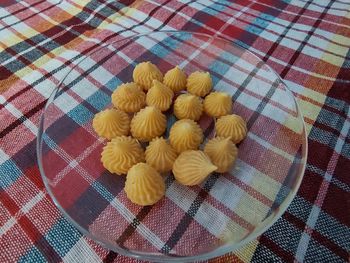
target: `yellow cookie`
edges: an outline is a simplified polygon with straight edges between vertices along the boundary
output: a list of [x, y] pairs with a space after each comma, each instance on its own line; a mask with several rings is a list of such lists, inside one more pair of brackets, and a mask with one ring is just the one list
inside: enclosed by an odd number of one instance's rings
[[202, 100], [200, 97], [190, 94], [182, 94], [176, 98], [174, 105], [174, 112], [175, 116], [179, 119], [186, 119], [199, 120], [202, 114], [203, 109], [203, 105]]
[[199, 125], [195, 121], [188, 119], [183, 119], [174, 123], [170, 130], [170, 133], [169, 137], [170, 143], [175, 150], [179, 153], [188, 150], [193, 150], [198, 149], [199, 145], [203, 140], [203, 132]]
[[107, 109], [100, 112], [95, 115], [92, 125], [96, 133], [101, 137], [105, 138], [109, 140], [115, 137], [124, 135], [128, 135], [130, 128], [130, 121], [128, 116], [125, 112], [115, 109]]
[[231, 138], [216, 137], [207, 142], [205, 146], [204, 151], [209, 157], [213, 163], [213, 164], [217, 166], [218, 168], [216, 171], [220, 173], [228, 172], [236, 159], [238, 154], [238, 150], [237, 148], [230, 139]]
[[174, 94], [172, 90], [157, 80], [153, 80], [153, 85], [151, 88], [147, 93], [146, 98], [146, 102], [148, 106], [154, 106], [158, 108], [162, 111], [165, 111], [169, 109], [172, 103], [172, 101]]
[[167, 124], [166, 116], [157, 108], [153, 106], [148, 106], [143, 109], [136, 114], [131, 121], [131, 134], [137, 139], [141, 141], [149, 141], [158, 136], [160, 136], [165, 132]]
[[246, 136], [247, 132], [247, 128], [246, 123], [239, 115], [231, 114], [232, 115], [227, 115], [222, 117], [218, 119], [215, 126], [216, 134], [217, 136], [224, 137], [229, 137], [232, 141], [235, 145], [236, 144], [243, 140]]
[[226, 93], [222, 92], [213, 92], [211, 93], [205, 97], [204, 104], [204, 110], [209, 116], [218, 117], [226, 115], [231, 113], [232, 105], [232, 101], [230, 95]]
[[149, 144], [146, 149], [145, 154], [146, 162], [160, 172], [167, 172], [171, 170], [174, 162], [177, 157], [177, 153], [176, 152], [173, 148], [165, 139], [161, 138], [154, 138]]
[[180, 66], [176, 66], [176, 67], [166, 72], [166, 73], [164, 76], [164, 84], [168, 86], [170, 88], [175, 92], [177, 92], [185, 89], [186, 87], [186, 74], [178, 67]]
[[131, 113], [137, 112], [146, 105], [146, 95], [136, 83], [124, 83], [126, 84], [122, 84], [113, 92], [112, 97], [112, 102], [115, 107], [123, 111]]
[[144, 206], [148, 205], [152, 205], [159, 201], [163, 197], [165, 193], [165, 185], [164, 180], [158, 172], [154, 168], [147, 164], [143, 163], [138, 163], [131, 168], [127, 174], [124, 190], [129, 200], [135, 204]]
[[206, 72], [196, 71], [189, 76], [187, 80], [187, 88], [188, 92], [197, 96], [203, 97], [205, 96], [211, 91], [212, 87], [212, 80], [210, 75], [209, 72]]
[[156, 65], [155, 65], [148, 61], [149, 62], [143, 62], [138, 64], [134, 69], [133, 74], [133, 78], [134, 82], [140, 85], [146, 91], [150, 89], [154, 80], [157, 80], [161, 82], [163, 81], [163, 75]]
[[202, 151], [189, 150], [189, 151], [182, 152], [179, 156], [175, 161], [173, 168], [173, 173], [176, 180], [181, 184], [190, 186], [197, 185], [204, 181], [208, 176], [211, 173], [218, 168], [212, 164], [208, 156]]
[[101, 156], [101, 160], [103, 165], [106, 169], [112, 173], [120, 174], [126, 174], [129, 169], [135, 164], [144, 161], [144, 152], [139, 143], [132, 137], [121, 136], [113, 139], [109, 142], [107, 144], [103, 149]]

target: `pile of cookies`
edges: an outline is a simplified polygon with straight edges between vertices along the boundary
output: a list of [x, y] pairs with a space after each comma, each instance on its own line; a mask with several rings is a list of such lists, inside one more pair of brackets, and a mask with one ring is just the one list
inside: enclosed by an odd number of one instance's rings
[[[164, 179], [160, 174], [172, 171], [176, 180], [181, 184], [191, 186], [201, 184], [213, 171], [223, 173], [229, 171], [236, 159], [238, 154], [236, 144], [243, 140], [247, 132], [246, 123], [241, 117], [232, 113], [232, 101], [230, 95], [223, 92], [212, 92], [212, 80], [209, 72], [195, 71], [187, 77], [184, 71], [177, 66], [164, 74], [151, 62], [142, 62], [136, 66], [133, 72], [133, 82], [121, 84], [112, 94], [112, 102], [115, 108], [107, 109], [96, 114], [93, 120], [93, 128], [98, 135], [109, 140], [102, 152], [101, 159], [103, 166], [112, 173], [120, 175], [126, 175], [125, 190], [127, 197], [134, 203], [140, 205], [152, 205], [161, 199], [165, 193], [165, 186]], [[206, 143], [203, 150], [198, 150], [204, 138], [203, 132], [197, 122], [204, 113], [216, 119], [215, 130], [217, 136]], [[167, 127], [167, 116], [163, 113], [171, 109], [177, 120], [170, 129], [169, 138], [162, 137]], [[148, 143], [144, 150], [141, 143]]]

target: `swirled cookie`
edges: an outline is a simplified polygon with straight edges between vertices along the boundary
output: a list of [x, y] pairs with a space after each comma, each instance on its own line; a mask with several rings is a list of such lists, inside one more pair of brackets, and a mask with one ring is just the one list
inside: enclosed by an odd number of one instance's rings
[[158, 136], [160, 136], [165, 132], [167, 124], [166, 116], [157, 108], [153, 106], [148, 106], [141, 110], [135, 115], [131, 121], [131, 132], [132, 136], [141, 141], [149, 141]]
[[238, 154], [238, 150], [237, 148], [230, 139], [229, 137], [225, 138], [221, 137], [217, 137], [208, 141], [205, 146], [204, 151], [209, 157], [213, 163], [214, 165], [218, 167], [216, 171], [220, 173], [228, 172], [236, 159]]
[[146, 98], [146, 102], [148, 106], [154, 106], [158, 108], [162, 111], [165, 111], [169, 109], [172, 103], [172, 101], [174, 94], [172, 90], [168, 87], [157, 80], [153, 80], [153, 85], [151, 88], [147, 93]]
[[181, 67], [177, 66], [176, 67], [166, 72], [166, 73], [164, 76], [164, 81], [163, 79], [164, 84], [168, 86], [170, 88], [175, 92], [177, 92], [185, 89], [186, 87], [186, 75], [184, 71], [179, 68]]
[[138, 163], [131, 168], [127, 173], [125, 185], [124, 189], [127, 196], [130, 201], [138, 205], [146, 206], [147, 205], [152, 205], [159, 201], [163, 197], [165, 193], [165, 185], [164, 180], [160, 174], [152, 167], [145, 163]]
[[177, 157], [177, 153], [176, 152], [170, 144], [163, 138], [154, 138], [149, 144], [146, 149], [145, 153], [146, 163], [147, 163], [153, 167], [158, 171], [162, 173], [167, 172], [171, 170], [174, 162]]
[[179, 119], [186, 119], [199, 120], [202, 114], [203, 109], [203, 105], [202, 100], [200, 97], [190, 94], [182, 94], [176, 98], [174, 105], [174, 112], [175, 116]]
[[187, 80], [187, 88], [188, 92], [197, 96], [203, 97], [207, 95], [210, 92], [212, 88], [212, 80], [210, 75], [209, 72], [205, 72], [197, 71], [189, 75], [189, 76]]
[[132, 137], [121, 136], [113, 139], [109, 142], [107, 144], [103, 149], [101, 156], [101, 160], [103, 165], [106, 169], [112, 173], [120, 174], [126, 174], [131, 167], [137, 163], [144, 161], [144, 152], [142, 148], [138, 142]]
[[96, 114], [93, 120], [92, 125], [95, 131], [99, 136], [110, 140], [115, 137], [124, 135], [128, 135], [130, 128], [130, 121], [128, 116], [125, 112], [115, 109], [107, 109]]
[[215, 124], [216, 135], [222, 137], [229, 137], [232, 141], [235, 145], [236, 144], [243, 140], [246, 136], [247, 132], [247, 128], [246, 123], [240, 116], [235, 114], [234, 114], [223, 116], [217, 120], [216, 125]]
[[149, 62], [143, 62], [138, 64], [134, 69], [133, 74], [133, 78], [134, 82], [140, 85], [146, 91], [150, 89], [154, 80], [157, 80], [161, 82], [163, 81], [163, 75], [156, 65], [155, 65], [148, 61]]
[[226, 115], [231, 113], [232, 105], [232, 101], [230, 95], [226, 93], [222, 92], [213, 92], [211, 93], [205, 97], [204, 102], [204, 110], [209, 116], [218, 117]]
[[115, 107], [123, 111], [131, 113], [137, 112], [146, 105], [146, 96], [145, 94], [139, 86], [135, 83], [130, 83], [121, 84], [113, 93], [112, 96], [112, 102]]
[[179, 153], [188, 150], [194, 150], [198, 148], [203, 139], [203, 132], [199, 125], [195, 121], [188, 119], [184, 119], [178, 121], [174, 123], [170, 130], [170, 134], [169, 137], [170, 143], [175, 150]]
[[208, 176], [211, 173], [218, 168], [214, 165], [212, 163], [208, 156], [202, 151], [198, 150], [190, 150], [188, 151], [182, 152], [179, 156], [175, 161], [173, 167], [173, 173], [176, 180], [180, 183], [184, 185], [188, 185], [190, 186], [197, 185], [204, 181]]

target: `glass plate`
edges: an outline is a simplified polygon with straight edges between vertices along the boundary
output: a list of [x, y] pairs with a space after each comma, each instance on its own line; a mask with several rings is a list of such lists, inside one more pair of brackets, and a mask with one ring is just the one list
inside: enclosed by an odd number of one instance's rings
[[[285, 211], [297, 192], [304, 173], [307, 153], [307, 141], [303, 118], [295, 99], [279, 76], [257, 57], [248, 51], [223, 39], [202, 34], [176, 31], [172, 32], [157, 32], [125, 38], [99, 48], [88, 55], [68, 73], [49, 98], [41, 122], [37, 143], [38, 160], [41, 174], [47, 190], [57, 206], [70, 222], [84, 234], [111, 250], [124, 255], [161, 262], [175, 261], [179, 262], [201, 260], [219, 256], [240, 247], [266, 231]], [[223, 91], [232, 95], [234, 113], [240, 115], [247, 121], [248, 131], [246, 139], [239, 145], [239, 155], [236, 164], [229, 173], [221, 174], [214, 173], [199, 186], [187, 187], [178, 184], [170, 173], [166, 178], [166, 197], [153, 206], [141, 207], [130, 203], [123, 190], [125, 177], [111, 174], [104, 169], [100, 161], [101, 150], [107, 141], [97, 137], [91, 126], [94, 114], [111, 106], [110, 95], [119, 84], [132, 81], [132, 71], [136, 64], [145, 61], [152, 61], [164, 73], [178, 64], [188, 74], [197, 70], [209, 71], [212, 77], [215, 90]], [[214, 121], [200, 121], [206, 137], [213, 135]]]

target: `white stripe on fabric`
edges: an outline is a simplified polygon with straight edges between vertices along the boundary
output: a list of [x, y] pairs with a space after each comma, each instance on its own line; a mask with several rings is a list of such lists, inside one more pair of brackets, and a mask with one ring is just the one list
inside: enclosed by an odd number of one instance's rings
[[[47, 78], [45, 80], [34, 86], [34, 89], [45, 98], [45, 99], [49, 97], [56, 85], [56, 84], [51, 81], [51, 80]], [[43, 74], [39, 71], [41, 70], [35, 70], [31, 71], [22, 77], [22, 80], [27, 83], [34, 83], [38, 80], [43, 77]]]
[[258, 192], [265, 196], [270, 200], [275, 200], [277, 194], [283, 185], [278, 181], [277, 181], [266, 174], [258, 170], [253, 166], [239, 159], [238, 158], [235, 165], [240, 171], [240, 176], [236, 178], [240, 181], [256, 190]]
[[[163, 22], [153, 17], [149, 18], [148, 15], [141, 11], [134, 9], [132, 11], [132, 18], [130, 17], [126, 17], [117, 23], [125, 28], [128, 28], [137, 25], [137, 26], [133, 28], [133, 31], [137, 33], [144, 34], [152, 31], [152, 29], [159, 27], [163, 25]], [[145, 25], [138, 25], [138, 21], [142, 21], [148, 18], [149, 19]], [[175, 29], [167, 25], [164, 26], [162, 30], [172, 30]]]
[[340, 154], [341, 154], [343, 146], [347, 137], [349, 133], [350, 127], [350, 107], [347, 107], [346, 118], [344, 122], [343, 126], [340, 132], [340, 135], [337, 142], [335, 146], [335, 151]]
[[[284, 82], [288, 88], [289, 89], [292, 91], [293, 95], [295, 94], [302, 95], [305, 90], [305, 87], [294, 82], [289, 80], [284, 80]], [[313, 99], [323, 98], [323, 102], [325, 98], [324, 94], [322, 94], [316, 91], [314, 94], [316, 96]], [[318, 99], [317, 101], [321, 103]]]
[[[304, 231], [301, 236], [297, 249], [295, 256], [296, 258], [299, 262], [303, 262], [305, 257], [309, 242], [310, 242], [311, 238], [310, 234], [312, 233], [305, 232], [305, 228]], [[306, 228], [309, 228], [311, 232], [312, 230], [315, 226], [318, 217], [320, 213], [320, 209], [318, 206], [314, 205], [313, 206], [306, 223]]]
[[[9, 11], [8, 13], [7, 10], [4, 8], [0, 8], [0, 19], [2, 19], [6, 16], [10, 15]], [[0, 28], [1, 30], [1, 26]]]
[[0, 237], [1, 237], [5, 234], [16, 224], [17, 220], [13, 217], [10, 218], [10, 219], [3, 224], [0, 228]]
[[[71, 89], [70, 90], [74, 92], [81, 98], [84, 100], [88, 99], [91, 95], [95, 94], [99, 89], [97, 88], [95, 84], [92, 83], [85, 77], [80, 80], [78, 85], [73, 85]], [[108, 74], [106, 74], [106, 71], [101, 70], [99, 71], [93, 71], [95, 72], [93, 75], [93, 72], [89, 73], [89, 76], [96, 78], [96, 74], [98, 76], [97, 74], [103, 74], [101, 75], [100, 76], [101, 81], [102, 80], [101, 76], [106, 76], [105, 81], [105, 83], [98, 83], [102, 86], [107, 83], [108, 80], [110, 80]], [[93, 76], [94, 74], [95, 76], [95, 77]]]
[[68, 165], [59, 172], [53, 179], [51, 183], [54, 187], [72, 170], [78, 166], [80, 162], [81, 162], [91, 154], [97, 147], [103, 143], [103, 140], [100, 138], [96, 140], [95, 143], [88, 147], [72, 161], [68, 162]]
[[[197, 212], [194, 217], [197, 222], [209, 232], [216, 237], [220, 239], [225, 234], [232, 231], [231, 235], [235, 234], [236, 238], [238, 238], [246, 234], [247, 230], [236, 223], [230, 218], [222, 213], [222, 212], [211, 205], [206, 201], [204, 201], [199, 208]], [[187, 212], [192, 204], [195, 200], [198, 194], [186, 187], [182, 186], [175, 182], [167, 189], [166, 196], [179, 207], [184, 211]]]
[[68, 263], [89, 263], [93, 263], [102, 262], [102, 260], [85, 240], [85, 237], [81, 237], [78, 241], [66, 254], [63, 258], [63, 262]]
[[[241, 189], [241, 188], [234, 184], [230, 181], [223, 177], [219, 177], [218, 179], [210, 191], [210, 195], [213, 197], [233, 212], [235, 208], [240, 201], [245, 191]], [[238, 167], [234, 168], [238, 170]], [[252, 177], [249, 178], [252, 179]], [[248, 178], [245, 179], [248, 180]]]
[[[165, 244], [165, 242], [163, 241], [146, 226], [142, 223], [140, 221], [140, 223], [137, 228], [136, 231], [152, 244], [153, 246], [159, 250], [163, 249], [162, 248]], [[130, 223], [134, 220], [135, 216], [127, 207], [116, 198], [114, 198], [110, 204]], [[175, 251], [172, 252], [176, 253]]]
[[[10, 26], [10, 25], [20, 22], [20, 20], [14, 15], [9, 15], [11, 16], [7, 16], [7, 17], [2, 19], [3, 22]], [[24, 24], [23, 22], [22, 24]]]
[[[244, 220], [252, 225], [256, 225], [263, 221], [267, 214], [270, 208], [268, 205], [262, 202], [251, 195], [243, 189], [238, 186], [230, 181], [226, 177], [220, 176], [217, 181], [211, 190], [209, 194], [219, 201], [223, 205], [228, 208]], [[256, 175], [254, 174], [247, 173], [243, 170], [236, 164], [235, 171], [231, 176], [233, 176], [242, 182], [245, 181], [245, 185], [251, 186], [253, 180], [255, 179]], [[275, 192], [280, 189], [274, 188]], [[258, 192], [262, 192], [262, 189], [259, 189]], [[272, 198], [271, 203], [276, 199]], [[246, 209], [248, 206], [250, 209]]]
[[[113, 74], [112, 74], [106, 69], [102, 66], [97, 67], [96, 69], [89, 73], [89, 77], [90, 76], [95, 80], [99, 82], [99, 84], [105, 85], [108, 81], [115, 77]], [[81, 63], [79, 66], [85, 65], [93, 65], [97, 63], [93, 61], [93, 60], [88, 57], [87, 59], [87, 63]], [[90, 87], [89, 88], [88, 94], [85, 94], [83, 95], [87, 97], [89, 93], [90, 94], [92, 95], [92, 91], [97, 91], [97, 89]], [[91, 60], [91, 64], [90, 64], [90, 60]], [[82, 86], [84, 85], [80, 85], [78, 86]]]
[[[12, 45], [18, 41], [20, 41], [20, 39], [15, 33], [10, 30], [6, 28], [2, 28], [4, 29], [0, 29], [0, 41], [2, 48], [1, 46], [0, 52], [4, 52], [4, 46], [6, 47], [10, 45]], [[0, 27], [1, 25], [2, 27], [3, 23], [0, 19]], [[2, 63], [4, 63], [3, 61]]]
[[[16, 108], [13, 104], [9, 103], [7, 103], [4, 107], [17, 119], [24, 117], [23, 113]], [[23, 122], [24, 125], [35, 135], [37, 135], [38, 129], [36, 125], [29, 119], [26, 118]], [[0, 96], [0, 103], [1, 103], [5, 104], [6, 100], [1, 94]]]
[[116, 47], [115, 49], [113, 45], [108, 45], [107, 48], [112, 51], [115, 52], [128, 63], [130, 64], [134, 64], [135, 62], [128, 56], [123, 52], [121, 51], [117, 51]]
[[10, 159], [9, 155], [7, 155], [0, 147], [0, 165], [4, 163], [5, 162]]
[[[15, 29], [15, 30], [20, 29], [22, 33], [23, 32], [33, 31], [36, 32], [35, 29], [32, 28], [25, 23], [20, 20], [14, 15], [11, 14], [11, 15], [5, 18], [1, 19], [1, 22], [7, 25], [8, 28]], [[4, 30], [4, 26], [0, 26], [0, 31]], [[18, 23], [19, 22], [21, 23]]]
[[53, 4], [53, 5], [57, 5], [63, 3], [61, 2], [66, 2], [62, 0], [46, 0], [49, 2]]
[[41, 191], [29, 201], [23, 206], [22, 207], [21, 209], [23, 213], [27, 213], [37, 204], [42, 200], [45, 196], [44, 192]]
[[67, 93], [66, 92], [54, 99], [53, 104], [63, 112], [66, 114], [78, 106], [80, 103], [75, 99]]
[[294, 160], [294, 156], [276, 147], [265, 140], [256, 135], [251, 132], [248, 132], [247, 136], [265, 148], [272, 151], [273, 152], [290, 161], [291, 162], [295, 161]]
[[36, 196], [35, 196], [22, 206], [20, 210], [13, 216], [3, 225], [0, 228], [0, 237], [2, 236], [15, 225], [18, 219], [24, 214], [25, 214], [29, 213], [31, 209], [35, 206], [45, 197], [45, 193], [41, 191], [39, 191]]

